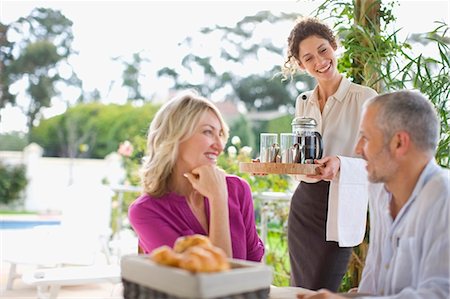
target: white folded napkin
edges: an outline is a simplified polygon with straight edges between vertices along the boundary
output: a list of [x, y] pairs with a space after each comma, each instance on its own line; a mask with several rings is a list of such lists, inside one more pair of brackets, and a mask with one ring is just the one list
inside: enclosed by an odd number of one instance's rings
[[327, 228], [326, 237], [327, 241], [334, 241], [338, 242], [340, 247], [352, 247], [361, 243], [364, 237], [367, 217], [368, 193], [368, 187], [367, 173], [365, 169], [365, 161], [359, 158], [354, 158], [338, 156], [341, 162], [340, 171], [337, 177], [331, 181], [328, 205], [327, 224]]

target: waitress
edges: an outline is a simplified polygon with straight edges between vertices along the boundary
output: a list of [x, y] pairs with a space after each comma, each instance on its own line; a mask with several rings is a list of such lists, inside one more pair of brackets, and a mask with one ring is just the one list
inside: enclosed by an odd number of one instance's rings
[[317, 85], [313, 90], [300, 95], [296, 101], [296, 117], [303, 116], [313, 118], [317, 121], [317, 131], [322, 134], [324, 146], [323, 151], [324, 157], [314, 162], [323, 166], [317, 175], [298, 176], [299, 184], [292, 197], [288, 223], [288, 243], [291, 266], [291, 285], [316, 290], [323, 287], [336, 292], [347, 269], [353, 246], [362, 242], [365, 230], [368, 197], [366, 187], [365, 163], [353, 153], [358, 137], [358, 127], [362, 112], [363, 103], [378, 94], [370, 88], [355, 84], [338, 72], [336, 55], [337, 41], [331, 29], [316, 19], [310, 18], [303, 18], [297, 21], [288, 38], [288, 55], [284, 65], [286, 74], [293, 74], [298, 69], [305, 71], [317, 80]]

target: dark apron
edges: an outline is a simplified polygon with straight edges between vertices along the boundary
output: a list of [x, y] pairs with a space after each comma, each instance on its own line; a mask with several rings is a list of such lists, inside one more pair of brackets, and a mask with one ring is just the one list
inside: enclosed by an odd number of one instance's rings
[[348, 263], [351, 255], [352, 247], [339, 247], [337, 242], [330, 241], [326, 241], [326, 223], [328, 206], [329, 182], [320, 181], [316, 183], [309, 183], [301, 182], [298, 186], [292, 197], [288, 221], [288, 243], [291, 267], [291, 285], [314, 290], [325, 288], [335, 292], [338, 290], [342, 279], [347, 270]]

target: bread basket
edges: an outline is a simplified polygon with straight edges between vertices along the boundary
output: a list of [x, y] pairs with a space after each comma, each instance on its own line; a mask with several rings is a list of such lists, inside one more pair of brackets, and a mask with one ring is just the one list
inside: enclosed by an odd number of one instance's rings
[[227, 271], [212, 273], [200, 273], [194, 274], [182, 269], [159, 265], [150, 260], [149, 255], [127, 255], [122, 258], [121, 263], [121, 272], [125, 299], [182, 298], [198, 298], [205, 299], [210, 298], [261, 299], [268, 298], [270, 286], [272, 279], [272, 273], [271, 268], [261, 263], [252, 262], [234, 259], [230, 259], [231, 269]]

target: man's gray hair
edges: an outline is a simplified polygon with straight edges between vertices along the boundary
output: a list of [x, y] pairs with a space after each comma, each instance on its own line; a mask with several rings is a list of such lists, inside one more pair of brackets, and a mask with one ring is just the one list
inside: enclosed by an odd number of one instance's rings
[[397, 131], [407, 131], [416, 147], [422, 150], [429, 150], [435, 152], [438, 143], [439, 135], [439, 121], [435, 110], [430, 101], [419, 92], [415, 91], [402, 90], [377, 96], [369, 100], [365, 104], [366, 108], [372, 105], [378, 107], [378, 113], [375, 120], [377, 125], [382, 131], [386, 142], [388, 142]]

